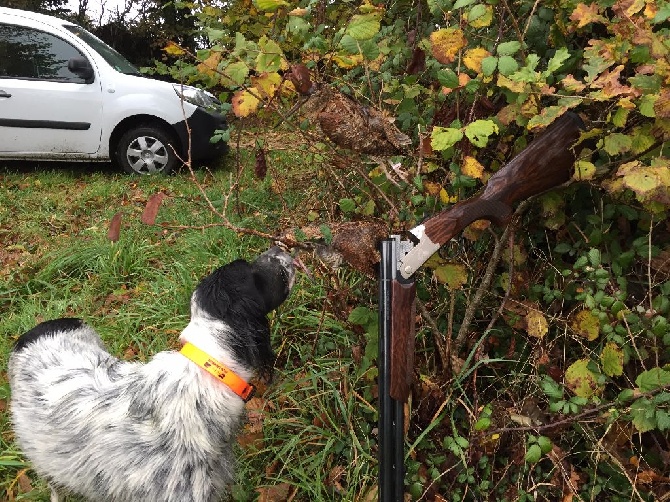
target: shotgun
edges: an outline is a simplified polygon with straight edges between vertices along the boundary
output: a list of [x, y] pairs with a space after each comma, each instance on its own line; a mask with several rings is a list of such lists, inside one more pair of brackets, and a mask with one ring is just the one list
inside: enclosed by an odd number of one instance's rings
[[378, 385], [379, 393], [379, 442], [378, 446], [379, 472], [378, 501], [383, 502], [402, 502], [404, 495], [404, 404], [408, 398], [413, 377], [415, 306], [416, 287], [413, 275], [441, 246], [456, 236], [471, 223], [477, 220], [486, 219], [499, 226], [506, 225], [511, 219], [514, 204], [563, 184], [569, 180], [580, 145], [576, 144], [584, 125], [578, 115], [568, 112], [556, 120], [521, 152], [492, 176], [484, 189], [474, 196], [458, 203], [426, 220], [409, 231], [409, 239], [403, 240], [395, 234], [380, 244]]

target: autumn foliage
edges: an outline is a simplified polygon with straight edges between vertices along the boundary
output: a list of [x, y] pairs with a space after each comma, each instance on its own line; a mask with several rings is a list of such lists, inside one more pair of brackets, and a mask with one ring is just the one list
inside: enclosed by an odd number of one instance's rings
[[[191, 4], [203, 37], [202, 49], [192, 55], [170, 45], [165, 50], [183, 57], [181, 64], [161, 70], [215, 90], [236, 119], [231, 138], [251, 124], [259, 138], [281, 130], [300, 138], [293, 146], [324, 167], [314, 181], [327, 195], [302, 214], [303, 224], [324, 224], [375, 217], [384, 221], [389, 231], [402, 232], [428, 216], [476, 193], [498, 169], [525, 148], [534, 136], [567, 111], [577, 112], [586, 124], [571, 182], [525, 205], [502, 242], [501, 233], [478, 221], [428, 262], [421, 273], [418, 364], [408, 441], [413, 446], [406, 486], [414, 498], [473, 500], [647, 500], [667, 496], [670, 417], [670, 224], [670, 165], [666, 143], [670, 135], [670, 5], [650, 0], [563, 2], [444, 0], [351, 3], [318, 1], [240, 0], [217, 7], [209, 3]], [[347, 322], [371, 338], [374, 306], [358, 297]], [[272, 156], [261, 148], [256, 153], [257, 176], [272, 175]], [[478, 284], [488, 273], [491, 286], [478, 292]], [[356, 149], [356, 138], [366, 138], [372, 146]]]

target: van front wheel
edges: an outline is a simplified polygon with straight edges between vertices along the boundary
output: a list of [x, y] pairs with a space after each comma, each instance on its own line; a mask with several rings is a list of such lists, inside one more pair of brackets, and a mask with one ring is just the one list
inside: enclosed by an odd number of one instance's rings
[[148, 125], [144, 125], [129, 130], [123, 134], [118, 143], [115, 154], [117, 162], [127, 173], [144, 175], [161, 174], [167, 175], [177, 167], [178, 159], [174, 147], [174, 140], [161, 128]]

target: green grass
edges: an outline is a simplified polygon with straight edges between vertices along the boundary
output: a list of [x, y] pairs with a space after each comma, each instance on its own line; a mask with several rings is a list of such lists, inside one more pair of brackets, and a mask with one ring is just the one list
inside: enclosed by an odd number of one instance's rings
[[[436, 325], [431, 327], [423, 314], [416, 322], [416, 383], [408, 413], [406, 489], [417, 500], [507, 500], [557, 500], [571, 492], [575, 500], [651, 500], [664, 489], [660, 484], [634, 484], [635, 472], [663, 472], [663, 455], [668, 453], [668, 429], [638, 434], [631, 424], [631, 403], [618, 401], [618, 392], [636, 387], [635, 378], [644, 370], [667, 365], [670, 331], [663, 320], [670, 310], [670, 281], [660, 277], [652, 289], [656, 314], [647, 317], [645, 296], [649, 235], [640, 212], [630, 216], [635, 223], [630, 236], [602, 232], [599, 211], [623, 211], [622, 204], [577, 188], [565, 220], [572, 222], [560, 246], [531, 212], [516, 238], [523, 259], [516, 265], [514, 291], [508, 291], [509, 261], [502, 261], [470, 327], [470, 334], [447, 367], [439, 354], [437, 340], [456, 332], [491, 255], [493, 240], [486, 233], [474, 243], [464, 240], [444, 251], [463, 248], [449, 260], [469, 269], [467, 284], [454, 292], [435, 280], [429, 269], [417, 273], [417, 294]], [[253, 155], [243, 151], [239, 159], [231, 157], [226, 168], [196, 172], [197, 185], [186, 172], [166, 178], [133, 178], [100, 169], [87, 170], [79, 166], [30, 170], [0, 169], [0, 406], [0, 499], [48, 501], [48, 492], [15, 446], [6, 408], [9, 395], [4, 369], [13, 340], [42, 320], [63, 316], [80, 316], [97, 329], [113, 354], [142, 362], [161, 350], [175, 347], [178, 335], [188, 321], [189, 296], [198, 280], [213, 268], [238, 257], [253, 258], [272, 244], [266, 239], [228, 229], [217, 214], [228, 201], [228, 215], [233, 225], [273, 235], [308, 223], [337, 220], [339, 198], [361, 196], [355, 174], [324, 169], [319, 158], [298, 152], [268, 153], [268, 177], [255, 179]], [[274, 379], [249, 406], [249, 422], [240, 435], [238, 476], [229, 500], [376, 501], [377, 472], [376, 281], [344, 267], [334, 272], [303, 256], [312, 269], [311, 277], [301, 275], [291, 296], [271, 318], [273, 346], [277, 354]], [[564, 370], [578, 359], [589, 358], [597, 366], [603, 344], [613, 341], [626, 350], [626, 374], [606, 379], [603, 394], [578, 403], [562, 382]], [[527, 336], [516, 312], [502, 305], [506, 297], [531, 302], [546, 315], [551, 328], [543, 340]], [[569, 327], [573, 314], [587, 306], [604, 319], [601, 338], [588, 342]], [[161, 190], [166, 195], [154, 226], [139, 220], [149, 197]], [[537, 461], [526, 461], [525, 454], [546, 433], [562, 463], [545, 454]], [[544, 422], [564, 421], [559, 429], [521, 430], [512, 417], [528, 418], [538, 412]], [[118, 211], [123, 214], [119, 241], [108, 240], [108, 224]], [[665, 414], [670, 393], [663, 392], [646, 409]], [[625, 320], [615, 313], [614, 294], [626, 305]], [[656, 247], [667, 246], [667, 235], [655, 229]], [[546, 376], [555, 375], [557, 390], [546, 392]], [[574, 408], [567, 412], [549, 411], [558, 404]], [[616, 443], [609, 431], [619, 431], [624, 440]], [[572, 474], [575, 493], [564, 483]], [[639, 469], [626, 459], [642, 458]]]
[[[59, 166], [27, 172], [24, 165], [21, 172], [11, 167], [0, 170], [0, 304], [3, 314], [0, 323], [0, 363], [4, 369], [14, 339], [40, 321], [61, 316], [79, 316], [97, 329], [110, 351], [124, 358], [146, 360], [158, 351], [174, 347], [179, 333], [188, 321], [189, 297], [198, 280], [214, 267], [239, 257], [252, 258], [272, 243], [257, 237], [241, 235], [215, 223], [221, 223], [187, 172], [167, 178], [134, 178], [97, 168], [89, 172], [76, 166]], [[240, 481], [232, 490], [234, 500], [254, 500], [257, 487], [288, 484], [298, 489], [298, 500], [341, 499], [332, 483], [341, 484], [351, 500], [364, 487], [374, 484], [370, 421], [355, 418], [364, 405], [368, 417], [374, 412], [350, 391], [351, 356], [349, 347], [359, 339], [322, 307], [328, 277], [316, 274], [310, 279], [300, 278], [292, 296], [272, 318], [273, 344], [279, 356], [275, 376], [264, 397], [269, 403], [263, 420], [264, 444], [239, 447]], [[312, 196], [300, 180], [314, 175], [308, 163], [283, 156], [265, 180], [254, 179], [252, 167], [247, 165], [231, 198], [229, 213], [234, 224], [273, 234], [285, 228], [306, 222], [303, 207]], [[3, 370], [0, 393], [4, 411], [0, 415], [0, 499], [48, 500], [47, 488], [32, 471], [14, 443], [6, 409], [9, 391]], [[196, 177], [217, 210], [221, 210], [236, 173], [228, 167], [210, 172], [196, 171]], [[143, 225], [139, 219], [149, 197], [160, 190], [167, 194], [157, 217], [157, 225]], [[119, 210], [123, 214], [119, 242], [107, 240], [109, 222]], [[345, 468], [344, 476], [323, 477], [324, 471]], [[33, 489], [23, 494], [18, 481], [27, 477]], [[271, 474], [265, 468], [282, 460]]]

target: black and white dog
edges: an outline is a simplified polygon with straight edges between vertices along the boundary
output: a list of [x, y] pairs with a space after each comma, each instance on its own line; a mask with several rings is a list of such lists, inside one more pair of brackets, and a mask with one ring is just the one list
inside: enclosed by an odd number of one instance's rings
[[274, 361], [267, 315], [286, 299], [294, 283], [295, 269], [292, 257], [275, 246], [251, 263], [239, 259], [216, 270], [200, 282], [191, 298], [191, 320], [179, 337], [184, 346], [181, 352], [167, 351], [156, 354], [148, 363], [124, 362], [109, 354], [95, 331], [79, 319], [60, 319], [42, 323], [19, 338], [9, 361], [12, 419], [18, 443], [38, 474], [48, 480], [52, 488], [52, 501], [58, 501], [58, 492], [73, 492], [95, 502], [208, 502], [217, 501], [233, 478], [234, 462], [232, 449], [252, 387], [246, 383], [256, 372], [271, 369]]

